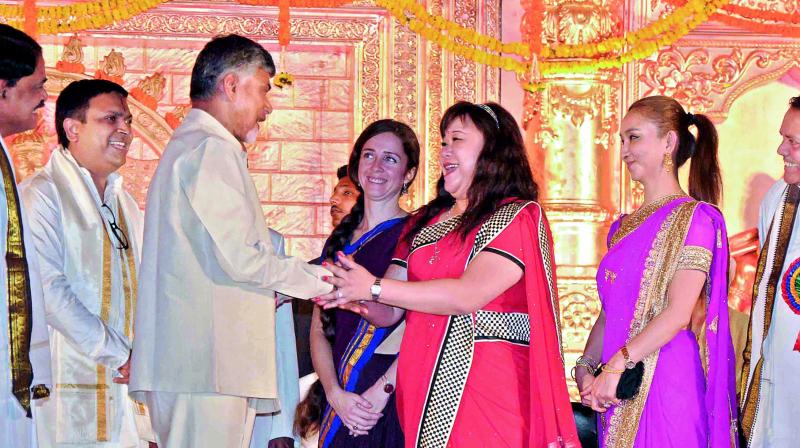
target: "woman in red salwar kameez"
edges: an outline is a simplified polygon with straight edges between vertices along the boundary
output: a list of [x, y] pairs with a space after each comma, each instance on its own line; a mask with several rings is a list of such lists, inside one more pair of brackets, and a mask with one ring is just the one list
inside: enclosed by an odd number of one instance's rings
[[[377, 279], [351, 260], [340, 255], [341, 266], [328, 266], [337, 277], [328, 279], [338, 290], [318, 300], [329, 307], [338, 305], [360, 310], [376, 326], [392, 325], [406, 311], [406, 328], [400, 351], [397, 386], [398, 409], [407, 447], [579, 447], [566, 386], [561, 349], [552, 241], [545, 216], [536, 200], [537, 192], [518, 127], [512, 116], [497, 104], [479, 105], [463, 102], [448, 108], [440, 126], [444, 144], [439, 158], [443, 172], [438, 196], [410, 220], [403, 242], [399, 243], [394, 263], [383, 279]], [[364, 300], [362, 305], [344, 304]]]

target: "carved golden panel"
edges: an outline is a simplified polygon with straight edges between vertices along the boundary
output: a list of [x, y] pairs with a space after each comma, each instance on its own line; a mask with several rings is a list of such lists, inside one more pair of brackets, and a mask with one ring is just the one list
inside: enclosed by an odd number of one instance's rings
[[[88, 30], [75, 36], [42, 36], [51, 94], [55, 96], [71, 79], [97, 75], [121, 81], [131, 92], [129, 99], [134, 117], [135, 138], [122, 174], [142, 206], [149, 180], [168, 139], [189, 108], [188, 85], [194, 58], [206, 40], [218, 34], [237, 33], [257, 40], [270, 48], [277, 63], [297, 76], [295, 86], [285, 90], [273, 89], [272, 100], [275, 110], [259, 134], [258, 142], [248, 149], [248, 162], [271, 225], [287, 234], [288, 252], [312, 258], [329, 231], [327, 200], [335, 180], [332, 172], [347, 159], [349, 148], [360, 129], [378, 118], [393, 117], [408, 123], [418, 132], [424, 153], [420, 172], [404, 205], [412, 209], [424, 204], [434, 191], [438, 175], [438, 122], [442, 112], [457, 96], [479, 101], [499, 97], [499, 72], [464, 61], [457, 62], [465, 69], [456, 78], [450, 64], [453, 58], [394, 21], [385, 11], [364, 0], [336, 10], [293, 8], [291, 18], [292, 43], [283, 55], [277, 49], [277, 8], [251, 7], [232, 2], [171, 1], [136, 17], [101, 30]], [[466, 19], [494, 35], [500, 34], [499, 1], [454, 0], [446, 5], [440, 0], [429, 2], [429, 8], [452, 19], [457, 11], [473, 16]], [[35, 134], [18, 137], [14, 152], [22, 175], [43, 165], [52, 146], [52, 97], [45, 122]], [[292, 185], [303, 184], [307, 195], [289, 194]]]

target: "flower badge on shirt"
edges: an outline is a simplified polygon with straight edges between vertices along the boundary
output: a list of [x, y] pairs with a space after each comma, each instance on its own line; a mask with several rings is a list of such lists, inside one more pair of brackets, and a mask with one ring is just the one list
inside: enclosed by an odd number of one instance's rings
[[[781, 283], [782, 296], [789, 307], [795, 314], [800, 315], [800, 257], [792, 262], [787, 270], [784, 274]], [[794, 350], [800, 352], [800, 334], [799, 332], [794, 346]]]

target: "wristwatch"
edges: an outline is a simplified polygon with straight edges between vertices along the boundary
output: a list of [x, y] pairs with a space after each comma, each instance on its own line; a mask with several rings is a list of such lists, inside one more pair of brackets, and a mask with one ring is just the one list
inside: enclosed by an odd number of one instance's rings
[[623, 346], [621, 349], [621, 352], [625, 360], [625, 368], [628, 369], [632, 369], [637, 365], [630, 358], [627, 346]]
[[374, 282], [370, 288], [371, 298], [371, 300], [376, 302], [379, 300], [382, 288], [381, 287], [381, 282], [382, 278], [378, 277]]

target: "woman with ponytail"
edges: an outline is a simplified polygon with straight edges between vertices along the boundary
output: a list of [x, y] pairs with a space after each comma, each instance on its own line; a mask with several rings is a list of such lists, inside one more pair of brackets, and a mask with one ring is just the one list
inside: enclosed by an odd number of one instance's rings
[[[397, 349], [388, 338], [398, 329], [399, 323], [386, 328], [377, 328], [354, 313], [341, 309], [324, 311], [315, 306], [310, 336], [312, 361], [320, 379], [319, 384], [313, 387], [309, 397], [298, 408], [299, 434], [306, 435], [318, 422], [321, 447], [402, 447], [403, 441], [394, 401], [394, 391]], [[401, 122], [385, 119], [370, 124], [356, 140], [348, 165], [348, 173], [360, 192], [356, 203], [348, 214], [334, 230], [324, 247], [322, 259], [336, 260], [339, 252], [355, 258], [374, 275], [380, 276], [385, 273], [408, 216], [399, 206], [399, 197], [406, 193], [417, 172], [420, 150], [418, 139], [411, 128]], [[324, 408], [313, 405], [315, 400], [325, 399]], [[312, 416], [320, 416], [319, 422], [308, 421]]]
[[[616, 220], [610, 228], [607, 253], [598, 267], [597, 285], [603, 308], [574, 370], [583, 403], [598, 411], [598, 436], [602, 447], [699, 447], [727, 448], [738, 444], [734, 356], [728, 322], [727, 291], [728, 250], [724, 219], [716, 206], [721, 196], [721, 178], [717, 155], [717, 132], [707, 116], [688, 113], [673, 98], [654, 96], [635, 101], [621, 123], [621, 154], [632, 180], [640, 182], [644, 188], [644, 204], [635, 211]], [[678, 182], [678, 169], [691, 160], [687, 195]]]

